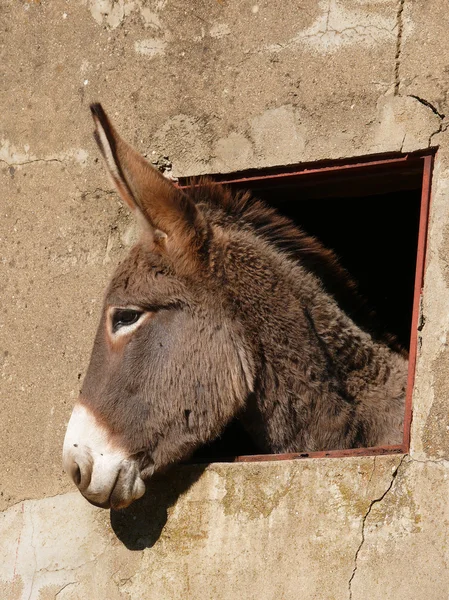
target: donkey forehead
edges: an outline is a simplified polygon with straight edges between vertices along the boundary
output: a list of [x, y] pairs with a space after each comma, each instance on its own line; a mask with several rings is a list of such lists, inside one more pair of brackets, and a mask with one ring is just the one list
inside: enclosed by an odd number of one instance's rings
[[139, 245], [133, 248], [130, 253], [117, 268], [113, 276], [106, 294], [106, 301], [111, 304], [159, 304], [174, 297], [186, 297], [187, 289], [185, 283], [173, 273], [169, 263], [161, 256], [151, 252]]

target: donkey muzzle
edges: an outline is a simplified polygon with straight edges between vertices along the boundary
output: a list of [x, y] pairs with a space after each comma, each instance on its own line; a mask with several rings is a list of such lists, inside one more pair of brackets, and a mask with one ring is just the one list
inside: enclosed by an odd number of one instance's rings
[[124, 508], [143, 495], [145, 491], [145, 485], [141, 477], [139, 464], [133, 457], [129, 457], [126, 452], [110, 442], [108, 433], [96, 420], [90, 411], [83, 405], [78, 404], [74, 409], [68, 425], [63, 448], [63, 467], [85, 498], [94, 505], [104, 508], [112, 508], [117, 509]]

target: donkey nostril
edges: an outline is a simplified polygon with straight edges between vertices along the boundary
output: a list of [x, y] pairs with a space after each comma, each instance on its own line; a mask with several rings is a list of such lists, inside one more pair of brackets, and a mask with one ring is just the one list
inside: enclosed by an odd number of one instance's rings
[[68, 450], [66, 449], [63, 454], [63, 462], [64, 468], [69, 476], [81, 492], [85, 490], [89, 487], [93, 470], [93, 459], [87, 448], [78, 448], [75, 450], [71, 444]]
[[81, 471], [79, 466], [76, 462], [75, 464], [76, 466], [75, 467], [73, 470], [72, 476], [74, 482], [78, 487], [81, 482]]

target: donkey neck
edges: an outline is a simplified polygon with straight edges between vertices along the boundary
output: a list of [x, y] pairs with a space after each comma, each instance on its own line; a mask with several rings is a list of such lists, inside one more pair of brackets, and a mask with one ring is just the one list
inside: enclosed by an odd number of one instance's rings
[[[389, 400], [392, 351], [384, 345], [373, 341], [370, 335], [358, 327], [323, 288], [315, 275], [281, 253], [272, 252], [269, 248], [239, 248], [240, 268], [226, 271], [227, 289], [239, 289], [232, 297], [239, 318], [244, 320], [246, 331], [254, 352], [257, 373], [253, 396], [249, 401], [244, 423], [264, 450], [275, 452], [303, 451], [373, 445], [380, 439], [382, 426], [377, 426], [377, 413], [391, 409], [384, 404]], [[395, 368], [394, 396], [397, 400], [394, 410], [400, 410], [405, 375], [404, 360], [401, 356]], [[227, 246], [227, 255], [235, 255], [238, 249]], [[369, 431], [365, 426], [367, 419], [372, 423]], [[231, 278], [238, 277], [238, 283]]]

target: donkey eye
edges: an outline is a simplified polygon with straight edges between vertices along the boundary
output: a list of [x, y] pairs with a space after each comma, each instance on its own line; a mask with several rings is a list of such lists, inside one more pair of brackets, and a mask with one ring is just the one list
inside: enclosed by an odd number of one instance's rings
[[143, 313], [144, 312], [132, 309], [116, 309], [112, 316], [112, 330], [114, 333], [123, 327], [129, 326], [137, 322]]

